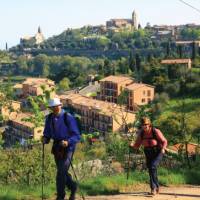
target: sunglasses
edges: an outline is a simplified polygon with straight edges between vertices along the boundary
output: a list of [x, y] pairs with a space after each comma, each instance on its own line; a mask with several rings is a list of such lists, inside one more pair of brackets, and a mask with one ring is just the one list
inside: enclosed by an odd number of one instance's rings
[[143, 124], [143, 126], [146, 126], [150, 124], [148, 124]]

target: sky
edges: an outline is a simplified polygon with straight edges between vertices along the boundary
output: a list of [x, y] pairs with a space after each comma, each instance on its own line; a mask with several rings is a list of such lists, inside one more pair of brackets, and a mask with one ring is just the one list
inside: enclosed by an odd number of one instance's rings
[[[5, 49], [5, 44], [7, 43], [9, 48], [19, 43], [21, 37], [35, 35], [39, 25], [41, 28], [42, 32], [46, 38], [59, 34], [68, 28], [78, 28], [87, 25], [96, 25], [105, 24], [109, 19], [116, 18], [130, 18], [134, 9], [138, 15], [140, 24], [144, 27], [148, 21], [151, 25], [162, 24], [174, 25], [191, 23], [200, 24], [200, 13], [186, 5], [180, 2], [180, 0], [0, 0], [0, 49]], [[186, 2], [199, 9], [200, 9], [200, 0], [183, 0]]]

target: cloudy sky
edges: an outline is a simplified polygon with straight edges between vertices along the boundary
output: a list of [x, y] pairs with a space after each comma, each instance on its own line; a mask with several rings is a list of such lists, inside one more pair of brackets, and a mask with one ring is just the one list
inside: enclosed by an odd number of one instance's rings
[[[68, 28], [74, 28], [81, 27], [88, 24], [93, 25], [105, 24], [106, 21], [112, 18], [131, 18], [132, 11], [136, 9], [141, 25], [145, 26], [148, 21], [151, 25], [158, 24], [180, 24], [193, 23], [200, 24], [200, 13], [188, 6], [184, 4], [179, 0], [0, 0], [0, 49], [4, 49], [6, 41], [10, 47], [19, 43], [20, 37], [27, 36], [33, 36], [37, 31], [38, 26], [41, 26], [42, 31], [46, 38], [47, 38], [60, 33]], [[200, 10], [200, 0], [183, 0], [186, 2]]]

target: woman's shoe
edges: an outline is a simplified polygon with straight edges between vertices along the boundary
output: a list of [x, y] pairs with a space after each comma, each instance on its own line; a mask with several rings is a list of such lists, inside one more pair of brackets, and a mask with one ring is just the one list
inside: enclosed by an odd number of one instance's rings
[[157, 194], [156, 189], [152, 189], [150, 193], [150, 195], [154, 195], [153, 196]]

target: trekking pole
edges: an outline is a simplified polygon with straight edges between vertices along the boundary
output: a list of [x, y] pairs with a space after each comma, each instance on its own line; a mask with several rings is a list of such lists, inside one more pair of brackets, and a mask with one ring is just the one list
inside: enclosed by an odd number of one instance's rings
[[44, 200], [44, 145], [46, 144], [42, 143], [42, 200]]
[[127, 181], [129, 179], [130, 165], [130, 158], [131, 154], [130, 149], [132, 147], [129, 147], [128, 156], [128, 163], [127, 176]]
[[[73, 166], [71, 160], [70, 161], [70, 165], [72, 169], [74, 176], [78, 185], [79, 186], [79, 182], [76, 174]], [[82, 199], [85, 200], [85, 198], [81, 189], [80, 190], [80, 186], [79, 188]]]

